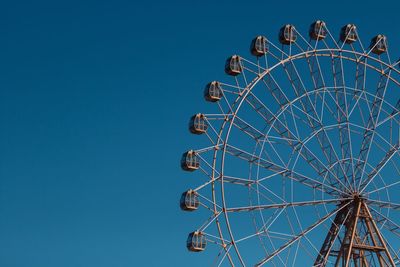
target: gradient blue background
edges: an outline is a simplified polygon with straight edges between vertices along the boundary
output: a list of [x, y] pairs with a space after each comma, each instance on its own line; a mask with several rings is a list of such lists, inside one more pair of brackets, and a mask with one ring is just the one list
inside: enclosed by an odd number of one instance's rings
[[125, 1], [3, 1], [0, 10], [0, 267], [47, 267], [110, 266], [114, 267], [151, 266], [208, 266], [214, 255], [188, 253], [185, 247], [186, 234], [201, 224], [201, 217], [181, 212], [177, 204], [181, 192], [197, 183], [179, 169], [180, 153], [195, 145], [196, 139], [187, 132], [187, 122], [190, 115], [201, 110], [205, 105], [202, 95], [203, 85], [223, 75], [224, 58], [234, 53], [248, 55], [249, 42], [256, 34], [263, 34], [272, 39], [276, 38], [278, 29], [285, 23], [293, 23], [304, 33], [313, 20], [322, 19], [326, 21], [331, 31], [338, 33], [340, 26], [349, 22], [357, 24], [364, 42], [377, 33], [383, 33], [388, 36], [393, 56], [400, 56], [399, 7], [398, 1], [248, 1], [149, 1], [145, 2]]

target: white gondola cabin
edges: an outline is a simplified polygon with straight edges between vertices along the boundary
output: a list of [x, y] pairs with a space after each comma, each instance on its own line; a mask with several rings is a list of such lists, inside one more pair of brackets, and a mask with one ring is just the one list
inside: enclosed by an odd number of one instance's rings
[[199, 159], [196, 154], [193, 150], [191, 150], [184, 153], [183, 154], [181, 160], [181, 168], [186, 171], [194, 171], [200, 168], [200, 163]]
[[297, 38], [297, 34], [294, 26], [289, 24], [287, 24], [280, 29], [279, 34], [279, 39], [280, 43], [287, 45], [288, 45], [295, 42]]
[[317, 21], [316, 21], [310, 25], [309, 34], [310, 38], [314, 40], [320, 40], [324, 39], [327, 35], [327, 32], [325, 22], [319, 20]]
[[262, 56], [266, 54], [268, 50], [268, 45], [267, 38], [263, 36], [258, 36], [252, 40], [250, 50], [251, 54], [258, 57], [258, 56]]
[[208, 126], [204, 115], [199, 113], [200, 114], [193, 115], [190, 120], [189, 123], [189, 129], [191, 133], [196, 134], [202, 134], [206, 132], [208, 128]]
[[350, 44], [354, 42], [358, 39], [356, 28], [357, 27], [353, 24], [347, 24], [341, 28], [340, 36], [340, 40], [345, 43]]
[[200, 252], [205, 250], [206, 246], [206, 239], [203, 233], [198, 231], [194, 231], [196, 232], [193, 232], [188, 235], [187, 242], [186, 244], [189, 251], [196, 252]]
[[242, 71], [241, 59], [240, 58], [238, 55], [233, 55], [226, 60], [225, 67], [225, 71], [228, 75], [235, 76], [239, 75]]
[[182, 193], [180, 201], [180, 208], [185, 211], [192, 211], [197, 210], [200, 204], [199, 198], [197, 192], [193, 190], [189, 190], [187, 191]]
[[222, 89], [220, 84], [218, 81], [214, 81], [207, 84], [204, 91], [204, 96], [205, 100], [211, 102], [215, 102], [219, 101], [222, 97]]
[[376, 54], [379, 55], [387, 51], [387, 43], [386, 36], [382, 35], [378, 35], [373, 38], [372, 39], [370, 45], [371, 52]]

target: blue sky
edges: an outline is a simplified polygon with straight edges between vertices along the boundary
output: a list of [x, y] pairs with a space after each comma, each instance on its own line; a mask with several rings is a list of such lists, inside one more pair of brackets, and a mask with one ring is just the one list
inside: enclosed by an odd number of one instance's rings
[[196, 182], [178, 168], [181, 152], [193, 146], [197, 139], [187, 132], [188, 117], [206, 107], [201, 93], [205, 84], [224, 75], [223, 68], [225, 58], [234, 53], [248, 53], [249, 41], [259, 33], [275, 39], [280, 26], [292, 22], [301, 31], [306, 31], [310, 23], [317, 19], [325, 19], [331, 31], [339, 33], [340, 26], [349, 22], [357, 24], [365, 40], [379, 33], [387, 34], [393, 55], [400, 56], [400, 36], [398, 32], [398, 16], [399, 4], [395, 1], [330, 1], [263, 1], [255, 2], [235, 1], [142, 1], [7, 1], [0, 10], [0, 265], [5, 267], [156, 266], [189, 266], [188, 261], [195, 261], [192, 266], [207, 266], [210, 254], [196, 255], [188, 253], [185, 247], [186, 236], [201, 218], [183, 213], [178, 209], [179, 194]]

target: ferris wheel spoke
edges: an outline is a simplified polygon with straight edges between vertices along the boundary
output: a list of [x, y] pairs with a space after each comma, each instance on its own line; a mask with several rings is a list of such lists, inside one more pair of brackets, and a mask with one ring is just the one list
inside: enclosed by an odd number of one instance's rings
[[[330, 194], [334, 192], [333, 188], [337, 188], [339, 184], [340, 185], [343, 186], [343, 189], [346, 190], [346, 185], [344, 185], [342, 181], [333, 174], [332, 170], [318, 159], [311, 151], [306, 145], [305, 141], [304, 143], [302, 143], [294, 149], [294, 152], [298, 152], [306, 161], [308, 164], [314, 168], [320, 177], [324, 177], [324, 180], [327, 180], [330, 188], [331, 188], [331, 190], [327, 190], [326, 193]], [[347, 194], [349, 193], [341, 190], [342, 193]]]
[[381, 109], [381, 108], [388, 84], [388, 78], [390, 75], [390, 70], [388, 75], [381, 75], [378, 84], [374, 100], [372, 104], [370, 115], [368, 120], [366, 129], [364, 133], [362, 142], [359, 154], [357, 163], [355, 167], [355, 177], [354, 175], [355, 183], [359, 189], [361, 185], [363, 175], [365, 171], [366, 162], [367, 162], [371, 146], [375, 132], [375, 130]]
[[[327, 167], [305, 146], [301, 141], [279, 118], [279, 116], [274, 115], [257, 97], [252, 94], [249, 94], [246, 99], [251, 106], [259, 115], [263, 117], [268, 124], [277, 131], [279, 135], [285, 138], [289, 141], [288, 144], [293, 149], [299, 153], [313, 169], [317, 172], [320, 177], [324, 177], [327, 172], [328, 174], [329, 183], [336, 185], [342, 184], [343, 187], [346, 188], [342, 181]], [[283, 107], [285, 111], [289, 106], [290, 108], [293, 106], [288, 103], [289, 104]], [[292, 139], [296, 139], [296, 143], [291, 142]], [[297, 124], [294, 122], [295, 126]], [[324, 129], [321, 130], [324, 131]]]
[[393, 233], [399, 237], [400, 237], [400, 225], [395, 222], [372, 207], [370, 207], [371, 214], [372, 214], [375, 219], [375, 221], [387, 230]]
[[277, 209], [291, 207], [305, 206], [314, 205], [337, 203], [341, 201], [348, 200], [350, 199], [348, 198], [344, 198], [342, 199], [332, 199], [326, 200], [312, 201], [292, 202], [275, 204], [265, 205], [259, 205], [243, 207], [227, 208], [226, 207], [226, 212], [234, 212], [253, 211], [258, 210], [273, 209]]
[[310, 254], [310, 259], [311, 257], [314, 261], [315, 255], [316, 253], [320, 253], [319, 252], [318, 248], [314, 244], [306, 234], [304, 237], [311, 246], [314, 252], [315, 253]]
[[[276, 241], [279, 240], [279, 242], [286, 242], [295, 236], [295, 232], [292, 224], [288, 215], [288, 213], [287, 208], [282, 208], [277, 216], [273, 215], [273, 221], [267, 226], [265, 223], [261, 229], [260, 230], [261, 233], [265, 233], [268, 237], [272, 245], [272, 249], [273, 251], [277, 250], [277, 246], [278, 244], [275, 245], [273, 239]], [[279, 232], [270, 230], [271, 227], [277, 220], [282, 214], [284, 214], [289, 225], [291, 230], [292, 234]], [[281, 255], [277, 255], [277, 257], [282, 263], [284, 266], [288, 265], [283, 262]], [[291, 248], [288, 248], [287, 258], [288, 258], [290, 254]], [[274, 262], [274, 258], [269, 262]], [[268, 253], [267, 250], [266, 253]]]
[[[311, 258], [312, 260], [315, 255], [309, 251], [309, 248], [308, 248], [303, 244], [301, 239], [300, 239], [294, 243], [298, 242], [297, 243], [299, 244], [299, 248], [300, 246], [310, 258]], [[292, 267], [296, 267], [297, 266], [296, 263], [298, 261], [293, 261]], [[297, 260], [297, 257], [296, 258]]]
[[197, 190], [196, 193], [199, 197], [200, 198], [204, 200], [206, 201], [204, 202], [210, 203], [208, 204], [214, 208], [209, 207], [209, 206], [202, 202], [200, 204], [204, 207], [208, 209], [213, 212], [214, 212], [214, 209], [219, 208], [217, 209], [222, 210], [222, 207], [218, 204], [214, 202], [213, 201], [202, 194], [200, 194]]
[[[384, 228], [388, 231], [399, 237], [400, 237], [400, 226], [384, 215], [371, 207], [370, 211], [374, 218], [375, 218], [375, 222], [381, 225], [380, 229]], [[391, 242], [387, 242], [388, 248], [392, 251], [392, 255], [394, 255], [393, 259], [397, 265], [399, 262], [399, 254], [400, 250], [398, 251], [395, 250], [390, 243]], [[383, 233], [381, 233], [382, 235], [383, 237]]]
[[381, 201], [379, 200], [375, 200], [368, 198], [367, 201], [370, 205], [379, 206], [377, 207], [384, 208], [389, 208], [395, 210], [400, 210], [400, 204], [391, 202]]
[[[229, 252], [232, 246], [233, 245], [228, 245], [226, 246], [222, 246], [221, 250], [220, 251], [215, 260], [215, 264], [212, 266], [215, 266], [220, 267], [223, 263], [226, 258], [228, 258], [229, 262], [232, 265], [230, 266], [234, 266], [234, 264], [230, 255]], [[222, 254], [222, 258], [221, 256]], [[218, 266], [217, 264], [218, 262]]]
[[357, 59], [356, 64], [356, 70], [355, 85], [354, 87], [352, 99], [355, 99], [355, 102], [349, 113], [350, 115], [354, 109], [359, 103], [360, 99], [360, 95], [363, 94], [365, 95], [365, 88], [366, 80], [367, 74], [366, 76], [367, 61], [368, 57], [366, 56], [361, 56]]
[[368, 186], [379, 173], [386, 165], [399, 150], [400, 146], [399, 144], [394, 145], [396, 146], [391, 147], [384, 157], [377, 165], [367, 176], [367, 177], [362, 183], [360, 187], [361, 188], [360, 193], [362, 193]]
[[228, 113], [228, 114], [232, 112], [232, 107], [227, 97], [228, 91], [226, 89], [222, 88], [221, 87], [223, 101], [224, 105], [228, 106], [227, 107], [227, 111], [225, 111], [225, 108], [224, 108], [222, 103], [218, 102], [218, 106], [220, 110], [220, 112], [224, 114], [224, 113]]
[[331, 226], [322, 246], [315, 261], [313, 266], [325, 266], [327, 262], [335, 243], [339, 238], [340, 231], [341, 231], [344, 226], [343, 222], [347, 222], [346, 221], [350, 214], [350, 210], [349, 208], [345, 216], [344, 215], [343, 213], [337, 213], [334, 220], [332, 222]]
[[[237, 85], [238, 84], [232, 84], [221, 82], [219, 82], [221, 86], [223, 93], [227, 93], [231, 95], [236, 96], [240, 95], [240, 93], [243, 89], [242, 87]], [[227, 89], [228, 87], [229, 89], [229, 90]]]
[[[292, 120], [294, 127], [294, 131], [295, 129], [296, 136], [300, 136], [300, 133], [298, 124], [296, 120], [296, 117], [294, 113], [293, 107], [292, 105], [288, 106], [290, 107], [290, 112]], [[295, 142], [290, 143], [290, 145], [292, 148], [293, 150], [294, 146], [293, 145], [297, 143], [300, 143], [300, 138], [297, 138], [295, 141]]]
[[266, 233], [260, 232], [255, 232], [257, 233], [253, 233], [249, 235], [247, 235], [236, 240], [235, 239], [235, 243], [237, 243], [237, 244], [247, 240], [251, 238], [256, 237], [263, 234], [267, 234]]
[[[326, 87], [325, 82], [320, 65], [318, 58], [316, 55], [316, 52], [312, 52], [312, 54], [308, 57], [307, 58], [307, 62], [312, 80], [314, 85], [314, 89], [324, 88]], [[311, 49], [313, 49], [312, 46]]]
[[[295, 208], [294, 207], [296, 206], [291, 206], [295, 215], [299, 228], [301, 232], [304, 232], [304, 230], [300, 221], [299, 217]], [[313, 250], [317, 253], [319, 252], [317, 248], [316, 247], [307, 236], [308, 235], [303, 235], [304, 239], [310, 244]], [[294, 231], [292, 226], [291, 228], [292, 228], [293, 235], [287, 235], [292, 238], [295, 237]], [[289, 256], [290, 252], [291, 246], [289, 246], [289, 252], [287, 256]], [[310, 258], [314, 258], [314, 256], [308, 252], [308, 254], [312, 257]], [[298, 242], [301, 242], [301, 240], [298, 240]], [[290, 221], [289, 217], [288, 220]], [[302, 248], [306, 249], [305, 247]], [[314, 205], [319, 205], [317, 204], [316, 204]]]
[[242, 119], [240, 117], [236, 116], [234, 121], [233, 124], [236, 127], [240, 130], [248, 135], [252, 138], [257, 142], [263, 137], [266, 135], [263, 133], [258, 129], [252, 125], [248, 123]]
[[297, 241], [299, 240], [324, 222], [331, 217], [351, 203], [351, 202], [344, 204], [343, 206], [332, 211], [326, 215], [324, 216], [316, 222], [297, 235], [289, 241], [284, 244], [279, 248], [257, 263], [255, 266], [262, 266], [268, 262], [273, 258], [281, 253], [281, 252], [285, 250]]
[[[391, 140], [386, 140], [386, 139], [382, 134], [377, 131], [375, 131], [375, 137], [376, 137], [386, 145], [391, 148], [393, 148], [397, 145], [393, 145], [390, 141]], [[356, 125], [356, 124], [351, 123], [349, 124], [355, 128], [357, 128], [360, 130], [351, 129], [351, 132], [359, 135], [363, 135], [364, 131], [368, 130], [367, 129], [367, 128], [360, 125]], [[379, 143], [376, 139], [372, 140], [372, 144], [376, 145], [381, 151], [386, 153], [388, 150], [383, 148], [381, 144], [380, 146]], [[361, 130], [362, 132], [359, 131]]]
[[308, 122], [306, 122], [306, 124], [311, 126], [314, 124], [309, 122], [311, 121], [314, 121], [314, 123], [318, 123], [319, 120], [311, 114], [307, 113], [301, 108], [296, 105], [297, 104], [292, 103], [291, 106], [291, 107], [296, 108], [294, 109], [300, 112], [307, 118]]
[[[347, 188], [345, 184], [337, 177], [335, 175], [330, 168], [320, 161], [311, 151], [306, 145], [307, 141], [313, 136], [318, 134], [323, 129], [319, 129], [321, 130], [318, 130], [314, 133], [298, 146], [294, 147], [294, 151], [299, 153], [306, 161], [309, 165], [313, 167], [317, 172], [320, 177], [326, 177], [326, 179], [329, 183], [330, 186], [335, 188], [339, 185], [343, 186], [344, 191]], [[331, 190], [326, 192], [329, 193], [327, 194], [332, 193], [332, 190]]]
[[[322, 123], [318, 117], [315, 106], [313, 105], [311, 100], [308, 94], [305, 89], [304, 84], [293, 62], [294, 61], [289, 60], [287, 64], [283, 66], [287, 76], [295, 92], [296, 96], [305, 95], [307, 96], [303, 99], [299, 100], [303, 109], [305, 113], [310, 114], [318, 118], [318, 122], [316, 123], [311, 120], [309, 122], [313, 131], [315, 131], [320, 128], [323, 128]], [[339, 177], [340, 173], [341, 172], [345, 178], [344, 182], [350, 185], [348, 178], [345, 173], [344, 169], [335, 150], [334, 149], [331, 141], [324, 129], [317, 135], [317, 139], [323, 153], [329, 165], [331, 165], [335, 162], [339, 162], [338, 167], [335, 173], [335, 177]]]
[[[286, 208], [282, 208], [284, 209], [278, 209], [274, 210], [272, 216], [269, 217], [267, 221], [266, 220], [265, 223], [263, 219], [263, 225], [258, 229], [258, 232], [262, 233], [266, 233], [271, 232], [267, 230], [283, 215], [286, 210]], [[273, 244], [272, 241], [271, 244]], [[274, 249], [276, 249], [275, 247]]]
[[251, 191], [257, 194], [257, 202], [259, 203], [263, 201], [263, 200], [268, 202], [269, 203], [274, 203], [278, 202], [282, 203], [286, 201], [285, 200], [274, 192], [274, 191], [265, 186], [258, 182], [248, 187]]
[[[266, 136], [266, 135], [259, 130], [254, 126], [248, 123], [242, 119], [240, 117], [236, 116], [234, 122], [233, 120], [233, 125], [240, 130], [245, 133], [253, 139], [256, 143], [260, 145], [260, 139]], [[281, 157], [278, 152], [275, 148], [273, 144], [274, 143], [278, 140], [282, 141], [291, 142], [285, 138], [276, 138], [273, 136], [269, 136], [264, 139], [264, 142], [267, 142], [270, 146], [275, 154], [283, 165], [284, 163]], [[269, 154], [265, 153], [268, 158]], [[274, 141], [270, 141], [270, 139], [274, 139]]]
[[381, 190], [388, 189], [391, 187], [395, 186], [399, 184], [400, 184], [400, 181], [396, 181], [396, 182], [384, 186], [371, 191], [366, 192], [369, 194], [370, 194], [381, 191]]
[[[325, 26], [325, 29], [327, 33], [327, 38], [328, 36], [331, 41], [332, 41], [334, 45], [334, 49], [340, 49], [340, 47], [338, 41], [333, 36], [328, 27]], [[331, 48], [328, 44], [326, 40], [327, 39], [324, 39], [322, 40], [324, 44], [327, 49], [331, 49]]]
[[[390, 255], [393, 259], [394, 262], [397, 266], [399, 259], [399, 255], [398, 253], [393, 247], [390, 243], [391, 242], [387, 242], [386, 244], [390, 253]], [[384, 234], [382, 232], [381, 234], [383, 239], [386, 240], [387, 240]], [[386, 261], [388, 260], [384, 259], [386, 264], [388, 265], [386, 266], [390, 266], [390, 264]]]
[[[246, 101], [252, 109], [262, 117], [267, 124], [271, 126], [277, 131], [280, 136], [285, 137], [288, 139], [294, 139], [292, 138], [298, 139], [298, 138], [288, 127], [281, 119], [265, 106], [265, 104], [260, 100], [251, 92], [250, 91], [246, 98]], [[284, 106], [280, 109], [282, 114], [288, 107], [288, 105]]]
[[223, 182], [225, 182], [229, 183], [242, 185], [247, 186], [249, 186], [257, 182], [255, 181], [250, 179], [237, 177], [226, 175], [224, 175], [219, 177], [215, 180], [223, 180]]
[[[205, 169], [202, 165], [199, 166], [199, 170], [200, 168], [206, 175], [212, 179], [213, 179], [213, 177], [212, 173], [215, 173], [216, 176], [219, 176], [220, 174], [203, 156], [200, 155], [202, 154], [196, 154], [198, 158], [199, 158], [201, 162], [205, 162], [203, 163], [210, 169], [209, 171]], [[210, 171], [210, 174], [209, 172]]]
[[[263, 82], [268, 89], [279, 106], [282, 111], [286, 105], [290, 104], [291, 109], [293, 104], [292, 104], [287, 97], [279, 85], [273, 77], [271, 73], [267, 73], [263, 78]], [[334, 113], [333, 112], [329, 106], [324, 101], [324, 103], [321, 108], [325, 107], [329, 110], [332, 115]], [[295, 115], [292, 109], [287, 112], [291, 115], [292, 115], [293, 119], [298, 119], [297, 117], [295, 118]], [[318, 88], [316, 93], [318, 94], [319, 98], [323, 99], [322, 98], [319, 93], [318, 91], [322, 89], [323, 88]], [[300, 111], [306, 115], [304, 116], [311, 116], [310, 114], [306, 113], [302, 110]], [[308, 121], [304, 121], [304, 123], [310, 125]], [[325, 90], [322, 90], [323, 93], [325, 93]], [[316, 118], [311, 117], [314, 119]]]
[[[353, 113], [356, 108], [359, 108], [356, 110], [358, 110], [362, 125], [364, 128], [364, 132], [367, 128], [367, 122], [365, 117], [366, 117], [364, 113], [360, 104], [356, 104], [358, 105], [354, 106], [352, 110], [349, 115], [349, 119], [350, 119], [355, 116]], [[365, 92], [359, 97], [366, 101], [365, 102], [368, 110], [368, 112], [370, 112], [370, 110], [369, 103], [368, 103], [366, 94]], [[351, 122], [350, 125], [354, 126], [353, 122], [352, 124]], [[355, 169], [355, 165], [353, 168]], [[353, 179], [353, 183], [355, 182]]]
[[207, 231], [207, 229], [211, 224], [212, 223], [217, 220], [219, 216], [224, 212], [220, 211], [218, 212], [216, 212], [209, 217], [198, 229], [198, 231], [203, 232]]
[[[279, 106], [279, 110], [277, 114], [285, 114], [282, 112], [288, 112], [292, 116], [294, 120], [298, 119], [301, 120], [301, 118], [297, 116], [291, 109], [294, 101], [289, 101], [289, 100], [281, 88], [281, 86], [276, 82], [271, 73], [267, 73], [263, 79], [263, 83], [268, 89], [268, 90], [272, 95], [276, 102]], [[269, 111], [270, 115], [266, 117], [268, 123], [271, 124], [271, 121], [276, 120], [280, 115], [276, 115], [270, 111], [264, 105], [263, 109], [267, 109]], [[253, 101], [251, 101], [251, 105], [254, 107], [260, 106], [260, 104]], [[312, 116], [309, 114], [305, 113], [301, 111], [303, 113], [307, 116]], [[259, 110], [263, 113], [266, 113], [262, 110]], [[309, 125], [307, 121], [303, 122]], [[298, 98], [304, 97], [303, 95]], [[259, 102], [257, 98], [257, 102]], [[264, 78], [267, 77], [268, 79]]]
[[207, 241], [211, 241], [211, 242], [220, 246], [224, 246], [224, 244], [228, 244], [232, 243], [230, 241], [214, 235], [207, 232], [203, 232], [204, 236], [205, 236], [207, 237]]
[[[277, 199], [279, 199], [279, 201], [285, 202], [285, 200], [281, 197], [271, 190], [266, 186], [265, 186], [261, 183], [258, 181], [257, 180], [256, 187], [257, 188], [251, 187], [250, 188], [256, 192], [261, 196], [263, 196], [266, 200], [270, 202], [274, 202], [271, 198], [266, 196], [260, 189], [260, 188], [264, 190], [269, 193], [269, 194]], [[258, 201], [260, 202], [260, 198]]]
[[267, 87], [268, 90], [274, 98], [275, 100], [278, 104], [280, 108], [287, 104], [289, 101], [288, 97], [286, 95], [274, 78], [270, 72], [268, 72], [262, 79], [263, 84]]
[[[322, 121], [323, 115], [323, 110], [325, 107], [329, 111], [332, 116], [333, 117], [337, 117], [336, 116], [332, 110], [327, 103], [326, 103], [317, 90], [321, 89], [321, 88], [326, 88], [325, 80], [322, 71], [318, 58], [318, 56], [316, 52], [312, 52], [312, 54], [311, 55], [307, 57], [307, 62], [313, 82], [315, 91], [316, 91], [317, 96], [315, 99], [316, 102], [319, 97], [322, 101], [321, 110], [320, 121]], [[325, 93], [327, 93], [332, 97], [329, 92], [328, 92], [324, 89], [323, 92], [325, 98]], [[335, 102], [337, 108], [341, 110], [342, 108]], [[314, 107], [316, 107], [316, 103], [315, 102]], [[317, 110], [315, 114], [318, 114]]]
[[[226, 117], [230, 117], [230, 115], [224, 114], [216, 114], [218, 115], [211, 114], [213, 115], [208, 114], [204, 114], [204, 119], [207, 126], [209, 126], [217, 140], [220, 140], [221, 138], [220, 134], [215, 128], [212, 122], [215, 121], [220, 121], [224, 119]], [[208, 130], [205, 134], [206, 134], [212, 144], [216, 144]]]
[[[335, 102], [337, 107], [337, 120], [339, 125], [339, 138], [342, 156], [342, 159], [350, 158], [350, 165], [346, 165], [344, 169], [342, 180], [346, 178], [343, 176], [350, 177], [354, 177], [354, 169], [353, 154], [351, 144], [351, 134], [349, 124], [349, 117], [347, 95], [344, 75], [343, 66], [343, 60], [341, 54], [343, 52], [339, 52], [339, 56], [332, 56], [332, 61], [331, 59], [336, 100]], [[354, 188], [355, 186], [353, 183], [349, 182], [350, 188]]]
[[[239, 149], [234, 147], [230, 145], [226, 145], [225, 151], [230, 154], [236, 157], [246, 160], [247, 162], [255, 164], [266, 169], [277, 173], [281, 173], [281, 175], [287, 178], [291, 179], [309, 187], [314, 188], [318, 190], [323, 191], [329, 194], [337, 193], [342, 194], [347, 194], [339, 189], [331, 186], [322, 182], [320, 182], [305, 175], [300, 174], [294, 171], [276, 164]], [[330, 191], [327, 189], [331, 189]]]
[[308, 40], [307, 42], [307, 40], [295, 27], [295, 31], [297, 35], [298, 36], [299, 36], [301, 40], [305, 43], [307, 48], [306, 49], [302, 49], [304, 48], [296, 42], [295, 43], [295, 44], [300, 51], [303, 52], [311, 50], [315, 49], [314, 48]]
[[[328, 111], [330, 116], [335, 119], [338, 120], [340, 113], [338, 116], [338, 112], [341, 112], [341, 114], [345, 114], [345, 110], [340, 106], [336, 99], [336, 90], [335, 93], [335, 97], [330, 91], [328, 87], [325, 87], [318, 90], [313, 91], [312, 93], [317, 93], [322, 90], [322, 94], [325, 96], [318, 95], [322, 102], [323, 100], [323, 105], [321, 105], [321, 115], [319, 115], [319, 121], [323, 122], [323, 114], [326, 114], [325, 109]], [[331, 99], [334, 105], [335, 108], [336, 106], [336, 110], [335, 112], [328, 101], [330, 99]], [[332, 88], [336, 89], [336, 86]]]
[[[353, 95], [356, 94], [358, 95], [356, 100], [353, 105], [349, 104], [350, 105], [349, 118], [350, 119], [357, 107], [359, 111], [361, 116], [363, 116], [362, 110], [360, 104], [360, 100], [363, 100], [365, 104], [367, 107], [368, 112], [371, 112], [370, 104], [367, 97], [367, 93], [366, 90], [362, 91], [358, 89], [352, 88], [353, 92]], [[363, 125], [367, 125], [366, 124], [363, 118]]]
[[[285, 54], [285, 52], [284, 52], [272, 42], [269, 42], [270, 46], [270, 48], [276, 49], [277, 51], [272, 52], [271, 49], [265, 54], [272, 57], [269, 59], [273, 59], [275, 63], [275, 64], [281, 61], [282, 59], [282, 54]], [[288, 56], [287, 53], [286, 56]]]
[[[267, 138], [272, 142], [276, 143], [280, 143], [287, 144], [289, 142], [293, 142], [291, 143], [297, 142], [297, 139], [292, 138], [288, 138], [279, 136], [275, 136], [271, 134], [269, 134]], [[283, 141], [285, 142], [282, 142]]]
[[380, 121], [377, 125], [377, 127], [385, 123], [389, 120], [393, 119], [398, 115], [400, 114], [400, 98], [396, 103], [395, 107], [393, 107], [393, 111], [391, 112], [389, 116], [387, 116], [384, 120]]

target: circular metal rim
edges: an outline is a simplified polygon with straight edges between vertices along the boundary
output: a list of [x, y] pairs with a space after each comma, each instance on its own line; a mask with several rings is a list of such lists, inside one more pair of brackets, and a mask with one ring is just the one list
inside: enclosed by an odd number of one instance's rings
[[[365, 53], [361, 53], [353, 50], [340, 49], [334, 48], [325, 48], [323, 49], [319, 49], [309, 50], [289, 56], [286, 58], [281, 60], [277, 63], [269, 68], [266, 69], [250, 82], [233, 102], [232, 106], [235, 105], [235, 110], [230, 112], [228, 115], [232, 115], [230, 120], [229, 126], [224, 138], [219, 135], [217, 143], [218, 145], [223, 138], [223, 144], [220, 168], [221, 196], [221, 201], [227, 230], [231, 240], [231, 244], [234, 248], [241, 264], [245, 266], [244, 261], [236, 244], [227, 212], [225, 212], [226, 206], [223, 177], [224, 177], [224, 166], [226, 149], [233, 123], [240, 108], [247, 96], [258, 83], [261, 80], [269, 73], [276, 68], [281, 66], [290, 61], [298, 60], [303, 58], [315, 56], [318, 57], [337, 57], [346, 60], [357, 62], [356, 58], [347, 57], [343, 55], [343, 52], [357, 56], [362, 56], [372, 60], [399, 74], [400, 72], [396, 68], [380, 59]], [[400, 87], [400, 81], [396, 80], [390, 75], [385, 74], [380, 70], [370, 64], [360, 61], [358, 62], [363, 65], [364, 65], [370, 69], [386, 76], [392, 81]], [[220, 129], [220, 133], [222, 133], [227, 123], [225, 120]], [[213, 161], [213, 169], [216, 169], [216, 155]], [[213, 202], [216, 203], [215, 192], [213, 194]], [[221, 240], [224, 240], [221, 230], [220, 232]], [[214, 178], [212, 189], [214, 190]], [[218, 228], [220, 229], [220, 225], [218, 223]], [[225, 246], [224, 250], [228, 250]], [[322, 53], [324, 52], [330, 52], [328, 53]], [[230, 259], [230, 260], [232, 264], [232, 259]]]

